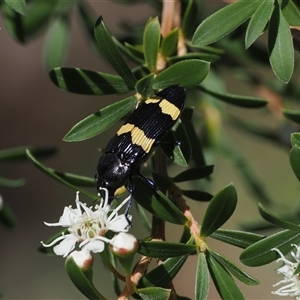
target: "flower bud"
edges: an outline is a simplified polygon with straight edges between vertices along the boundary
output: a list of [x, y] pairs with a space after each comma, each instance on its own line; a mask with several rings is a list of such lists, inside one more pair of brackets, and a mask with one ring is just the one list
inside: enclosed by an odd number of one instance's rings
[[124, 258], [133, 254], [135, 254], [138, 249], [138, 242], [136, 238], [132, 235], [128, 233], [122, 232], [114, 236], [110, 242], [110, 247], [113, 254], [118, 257], [124, 257]]

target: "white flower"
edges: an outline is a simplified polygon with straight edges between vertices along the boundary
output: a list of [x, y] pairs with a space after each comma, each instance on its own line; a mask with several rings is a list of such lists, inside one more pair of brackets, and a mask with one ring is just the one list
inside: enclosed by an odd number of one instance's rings
[[296, 269], [300, 261], [300, 247], [296, 245], [291, 245], [296, 247], [296, 253], [292, 251], [290, 254], [294, 258], [295, 262], [292, 262], [285, 258], [281, 251], [277, 250], [279, 249], [273, 248], [272, 250], [277, 252], [280, 256], [280, 257], [277, 261], [277, 262], [281, 261], [285, 264], [284, 265], [277, 269], [277, 273], [283, 275], [284, 279], [273, 285], [274, 287], [279, 285], [282, 284], [286, 284], [278, 289], [277, 291], [271, 293], [273, 294], [281, 296], [287, 296], [294, 297], [296, 300], [300, 300], [300, 282], [299, 273], [297, 274], [293, 274]]
[[131, 216], [125, 216], [124, 214], [118, 215], [118, 212], [122, 206], [129, 201], [131, 195], [124, 200], [117, 208], [113, 209], [111, 207], [108, 203], [108, 189], [103, 189], [105, 192], [105, 199], [102, 199], [101, 203], [93, 207], [87, 207], [86, 205], [79, 201], [79, 192], [76, 193], [76, 208], [74, 209], [70, 207], [65, 207], [63, 214], [57, 223], [49, 223], [43, 222], [48, 226], [57, 226], [68, 227], [68, 234], [63, 234], [48, 244], [41, 243], [45, 247], [51, 247], [60, 241], [60, 243], [53, 248], [55, 254], [64, 256], [65, 257], [72, 251], [73, 251], [77, 242], [80, 243], [79, 247], [82, 251], [93, 252], [95, 253], [104, 251], [105, 242], [110, 243], [109, 239], [105, 237], [106, 232], [110, 230], [116, 233], [121, 232], [127, 232], [129, 228], [128, 219], [131, 220]]

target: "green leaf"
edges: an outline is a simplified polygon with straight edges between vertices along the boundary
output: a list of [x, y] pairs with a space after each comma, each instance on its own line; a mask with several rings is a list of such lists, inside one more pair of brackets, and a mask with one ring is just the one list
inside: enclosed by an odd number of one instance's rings
[[76, 5], [78, 10], [78, 14], [81, 20], [82, 20], [83, 26], [87, 34], [86, 34], [89, 38], [93, 46], [96, 46], [96, 44], [94, 32], [94, 26], [96, 19], [95, 14], [96, 16], [96, 14], [88, 4], [90, 3], [86, 2], [80, 1], [76, 3]]
[[138, 252], [141, 254], [149, 257], [162, 258], [176, 257], [177, 256], [186, 255], [194, 252], [198, 249], [196, 245], [177, 243], [162, 242], [156, 241], [140, 241], [139, 244], [139, 248]]
[[300, 147], [297, 145], [290, 150], [289, 154], [289, 158], [290, 164], [294, 172], [294, 173], [299, 181], [300, 181]]
[[269, 51], [269, 57], [270, 63], [274, 73], [279, 79], [285, 83], [289, 81], [293, 73], [294, 65], [294, 52], [291, 33], [288, 22], [285, 19], [276, 1], [275, 6], [270, 22], [269, 29], [268, 43]]
[[171, 291], [170, 289], [165, 289], [158, 287], [146, 287], [148, 288], [137, 289], [137, 294], [144, 300], [157, 299], [162, 300], [166, 300], [170, 299]]
[[12, 209], [7, 203], [3, 201], [1, 194], [0, 197], [0, 207], [1, 205], [0, 212], [0, 223], [1, 223], [7, 227], [10, 228], [14, 228], [17, 224], [17, 219]]
[[151, 94], [153, 89], [152, 88], [153, 84], [154, 74], [153, 75], [152, 73], [148, 75], [139, 80], [136, 85], [136, 91], [140, 94], [145, 98], [149, 98]]
[[146, 212], [136, 201], [134, 201], [135, 207], [136, 205], [136, 210], [142, 224], [146, 230], [149, 235], [151, 232], [152, 225], [148, 217], [148, 213], [147, 215]]
[[70, 183], [70, 184], [87, 187], [95, 187], [95, 179], [93, 178], [80, 175], [72, 174], [73, 173], [64, 172], [54, 171], [56, 175], [57, 175], [62, 179]]
[[[184, 37], [190, 40], [190, 36], [193, 32], [196, 25], [195, 25], [199, 12], [197, 2], [196, 2], [192, 0], [189, 0], [182, 3], [183, 7], [182, 8], [183, 14], [181, 24], [181, 29]], [[202, 3], [199, 4], [202, 5]], [[185, 7], [183, 6], [186, 5]]]
[[27, 150], [26, 152], [29, 160], [33, 163], [35, 167], [36, 167], [44, 173], [57, 181], [70, 188], [76, 191], [81, 191], [79, 192], [89, 197], [94, 200], [99, 198], [97, 195], [91, 194], [80, 189], [78, 187], [71, 184], [67, 181], [62, 178], [52, 169], [47, 167], [42, 164], [34, 157], [30, 151], [31, 150]]
[[258, 234], [253, 233], [234, 230], [219, 229], [209, 236], [210, 237], [223, 242], [239, 247], [244, 249], [253, 244], [265, 238], [265, 236]]
[[298, 8], [295, 3], [291, 0], [279, 0], [280, 7], [283, 14], [286, 20], [290, 25], [295, 26], [300, 26], [300, 13]]
[[243, 295], [235, 282], [231, 276], [225, 268], [208, 252], [207, 255], [207, 262], [210, 273], [216, 288], [222, 299], [238, 299], [240, 300], [245, 299]]
[[272, 12], [274, 8], [274, 0], [270, 0], [272, 1], [262, 1], [260, 5], [251, 18], [251, 19], [247, 28], [245, 39], [245, 43], [246, 49], [250, 47], [253, 43], [265, 29], [268, 22], [271, 16]]
[[187, 222], [187, 218], [183, 214], [164, 194], [157, 190], [154, 197], [153, 194], [154, 190], [146, 183], [139, 177], [135, 177], [134, 180], [135, 186], [134, 190], [133, 195], [137, 202], [148, 211], [161, 219], [171, 223], [183, 225]]
[[16, 40], [21, 43], [25, 43], [28, 39], [31, 36], [39, 31], [44, 28], [52, 14], [57, 4], [57, 0], [51, 1], [36, 1], [29, 4], [31, 5], [27, 7], [27, 11], [25, 16], [20, 15], [9, 6], [5, 3], [3, 3], [1, 8], [3, 15], [4, 22], [6, 26], [8, 33]]
[[22, 18], [25, 37], [25, 38], [29, 38], [31, 36], [35, 34], [43, 28], [48, 22], [54, 11], [55, 10], [58, 3], [58, 0], [53, 0], [55, 1], [35, 1], [31, 3], [25, 16]]
[[89, 299], [101, 300], [105, 300], [106, 298], [102, 295], [101, 295], [92, 282], [92, 279], [91, 279], [93, 271], [92, 270], [92, 266], [89, 266], [89, 269], [82, 269], [77, 265], [72, 257], [68, 257], [66, 261], [65, 266], [66, 266], [66, 270], [71, 280], [78, 290]]
[[291, 251], [291, 244], [296, 244], [297, 246], [300, 242], [300, 231], [294, 231], [287, 229], [269, 236], [262, 240], [250, 246], [244, 250], [240, 256], [241, 262], [247, 266], [255, 267], [265, 265], [270, 263], [276, 260], [278, 256], [277, 252], [276, 252], [271, 249], [276, 248], [280, 251], [285, 255]]
[[193, 200], [204, 202], [210, 201], [213, 197], [212, 195], [206, 192], [195, 190], [183, 190], [181, 189], [182, 194], [189, 198]]
[[21, 178], [22, 179], [10, 179], [0, 176], [0, 186], [3, 186], [12, 188], [16, 188], [22, 186], [26, 183], [26, 180]]
[[179, 32], [178, 28], [175, 28], [171, 31], [163, 38], [161, 46], [161, 53], [164, 57], [168, 57], [175, 54], [177, 50], [178, 38]]
[[298, 229], [300, 232], [300, 226], [291, 222], [281, 219], [276, 216], [268, 211], [260, 202], [258, 205], [260, 215], [268, 222], [280, 228], [283, 228], [297, 231]]
[[98, 95], [121, 94], [126, 93], [132, 90], [125, 82], [120, 76], [113, 75], [105, 73], [86, 70], [78, 68], [56, 68], [49, 73], [50, 78], [55, 85], [62, 89], [73, 93], [89, 95]]
[[198, 259], [196, 273], [195, 294], [195, 299], [200, 300], [206, 300], [208, 297], [210, 283], [209, 272], [206, 260], [205, 254], [201, 252], [198, 256]]
[[261, 2], [259, 1], [240, 0], [221, 9], [216, 12], [203, 21], [196, 30], [192, 39], [192, 45], [201, 46], [210, 44], [220, 39], [232, 31], [247, 20], [256, 10], [259, 6]]
[[210, 64], [207, 62], [195, 59], [191, 59], [189, 60], [181, 61], [172, 65], [168, 68], [164, 70], [155, 77], [154, 80], [153, 88], [158, 89], [162, 89], [172, 85], [179, 84], [187, 88], [191, 88], [199, 84], [205, 79], [209, 72]]
[[127, 98], [108, 106], [93, 114], [85, 118], [72, 127], [70, 131], [64, 136], [64, 141], [69, 142], [76, 142], [88, 139], [93, 137], [101, 133], [107, 129], [118, 121], [134, 108], [136, 101], [136, 96], [132, 96]]
[[45, 148], [39, 147], [30, 147], [22, 146], [24, 147], [19, 147], [1, 150], [0, 151], [0, 162], [4, 161], [8, 162], [17, 161], [28, 161], [27, 155], [26, 152], [27, 148], [34, 156], [41, 158], [46, 158], [55, 154], [56, 154], [57, 150], [56, 148], [52, 147], [43, 147]]
[[211, 165], [207, 166], [199, 167], [195, 168], [191, 168], [182, 172], [174, 177], [172, 178], [174, 182], [181, 182], [195, 180], [201, 179], [207, 177], [213, 173], [214, 165]]
[[209, 253], [228, 271], [233, 275], [239, 280], [244, 283], [248, 285], [258, 285], [260, 282], [256, 279], [250, 275], [248, 274], [230, 261], [227, 258], [216, 252], [211, 249], [209, 249]]
[[292, 133], [291, 136], [291, 143], [292, 147], [300, 147], [300, 133], [298, 132], [294, 133]]
[[234, 211], [236, 207], [237, 201], [237, 194], [235, 188], [233, 184], [230, 184], [227, 186], [217, 194], [213, 198], [210, 202], [208, 206], [202, 223], [201, 230], [201, 236], [206, 237], [213, 233], [220, 227], [230, 218]]
[[298, 124], [300, 124], [300, 111], [291, 110], [289, 109], [283, 109], [281, 110], [284, 116], [288, 119]]
[[120, 53], [112, 37], [108, 31], [102, 18], [103, 17], [99, 17], [96, 22], [95, 27], [95, 35], [98, 46], [100, 50], [105, 57], [118, 74], [122, 77], [128, 86], [134, 87], [136, 83], [136, 79], [123, 58]]
[[6, 4], [15, 11], [20, 14], [25, 15], [27, 9], [25, 0], [5, 0]]
[[229, 104], [247, 108], [260, 108], [266, 106], [268, 102], [267, 100], [260, 98], [245, 96], [231, 94], [223, 93], [219, 93], [208, 89], [202, 86], [198, 88], [205, 93], [210, 95], [216, 98]]
[[69, 44], [70, 27], [69, 16], [65, 14], [66, 15], [60, 15], [55, 18], [50, 25], [50, 26], [46, 35], [46, 39], [44, 45], [43, 53], [44, 59], [44, 63], [47, 70], [50, 70], [56, 67], [63, 65], [64, 61], [66, 57]]
[[188, 255], [183, 255], [185, 256], [180, 256], [169, 258], [166, 260], [160, 265], [142, 277], [138, 284], [137, 289], [141, 288], [154, 286], [159, 287], [166, 287], [174, 278], [180, 270], [188, 257]]
[[203, 151], [200, 138], [196, 132], [195, 126], [192, 121], [193, 112], [193, 108], [185, 108], [181, 116], [181, 119], [183, 123], [189, 139], [191, 147], [192, 155], [194, 162], [197, 167], [201, 167], [206, 165]]
[[165, 142], [161, 144], [161, 148], [169, 159], [174, 163], [178, 165], [186, 167], [187, 166], [191, 156], [189, 139], [185, 130], [183, 124], [179, 118], [175, 124], [172, 129], [172, 131], [168, 132], [163, 141]]
[[194, 59], [201, 60], [209, 62], [213, 62], [219, 59], [220, 57], [220, 55], [209, 53], [195, 52], [191, 52], [183, 55], [177, 56], [168, 57], [166, 61], [170, 63], [168, 64], [174, 64], [180, 61], [188, 60], [190, 59]]
[[158, 18], [156, 17], [148, 22], [144, 31], [143, 42], [143, 47], [145, 60], [148, 67], [151, 72], [156, 73], [156, 65], [158, 53], [160, 42], [160, 26]]
[[166, 190], [170, 189], [174, 184], [172, 180], [168, 177], [165, 176], [158, 173], [152, 172], [152, 174], [154, 181], [158, 186], [160, 188]]

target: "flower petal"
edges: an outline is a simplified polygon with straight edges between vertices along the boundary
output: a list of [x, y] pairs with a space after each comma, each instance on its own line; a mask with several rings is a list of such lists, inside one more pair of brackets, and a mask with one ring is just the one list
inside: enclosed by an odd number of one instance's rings
[[69, 235], [65, 235], [65, 239], [59, 244], [54, 247], [53, 250], [54, 251], [56, 255], [60, 255], [64, 257], [66, 257], [75, 247], [75, 245], [77, 241], [77, 237], [72, 234], [67, 234]]

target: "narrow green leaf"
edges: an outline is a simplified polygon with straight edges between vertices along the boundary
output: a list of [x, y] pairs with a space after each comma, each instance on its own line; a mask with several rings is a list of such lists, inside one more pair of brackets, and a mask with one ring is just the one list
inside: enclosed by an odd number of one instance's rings
[[195, 28], [198, 24], [196, 26], [195, 24], [199, 13], [198, 6], [196, 2], [192, 0], [189, 0], [182, 3], [182, 5], [186, 5], [186, 6], [183, 10], [182, 9], [183, 13], [181, 24], [181, 29], [183, 33], [184, 37], [190, 39], [190, 37]]
[[118, 47], [120, 51], [126, 55], [128, 57], [134, 62], [141, 66], [142, 66], [147, 69], [148, 74], [149, 73], [149, 69], [145, 66], [144, 55], [142, 47], [142, 45], [132, 45], [127, 42], [124, 42], [124, 44], [120, 42], [116, 39], [114, 37], [114, 41]]
[[191, 168], [182, 172], [174, 177], [172, 178], [174, 182], [182, 182], [186, 181], [195, 180], [201, 179], [207, 177], [213, 173], [214, 165], [210, 165], [208, 166], [199, 167], [195, 168]]
[[300, 181], [300, 147], [297, 145], [292, 148], [289, 153], [289, 158], [290, 164], [294, 172], [294, 173], [299, 181]]
[[300, 149], [300, 133], [298, 132], [294, 132], [296, 133], [292, 133], [291, 136], [291, 143], [292, 147], [299, 147]]
[[164, 152], [169, 159], [174, 163], [178, 165], [186, 167], [189, 162], [191, 157], [190, 146], [190, 142], [186, 132], [183, 123], [179, 118], [175, 124], [170, 132], [169, 131], [163, 140], [163, 143], [161, 143], [161, 147]]
[[231, 276], [225, 268], [209, 253], [207, 255], [207, 262], [210, 273], [216, 288], [222, 299], [237, 299], [241, 300], [245, 299], [243, 295], [235, 282]]
[[259, 108], [264, 107], [267, 105], [268, 101], [264, 99], [260, 98], [245, 96], [231, 94], [223, 93], [219, 93], [208, 89], [203, 86], [200, 86], [199, 89], [205, 93], [206, 93], [216, 98], [229, 104], [230, 104], [242, 107], [251, 108]]
[[159, 287], [166, 287], [174, 278], [180, 270], [188, 257], [188, 255], [183, 255], [185, 256], [180, 256], [169, 258], [166, 260], [160, 265], [142, 277], [138, 284], [138, 289], [141, 288], [154, 286]]
[[95, 179], [93, 178], [80, 175], [72, 174], [73, 173], [64, 172], [54, 171], [56, 175], [57, 175], [64, 180], [70, 183], [70, 184], [87, 187], [95, 187]]
[[27, 148], [35, 157], [43, 158], [47, 158], [57, 153], [57, 148], [51, 147], [43, 147], [45, 148], [39, 147], [30, 147], [22, 146], [24, 147], [19, 147], [7, 149], [0, 150], [0, 162], [4, 161], [9, 162], [22, 160], [20, 161], [26, 161], [28, 160], [26, 152]]
[[211, 194], [203, 191], [193, 190], [183, 190], [181, 189], [182, 194], [191, 199], [197, 201], [205, 202], [209, 201], [214, 197]]
[[189, 60], [181, 61], [172, 65], [168, 68], [157, 75], [154, 80], [153, 88], [158, 89], [162, 89], [175, 84], [179, 84], [187, 88], [191, 88], [199, 84], [205, 79], [208, 74], [210, 66], [208, 62], [203, 61], [194, 59]]
[[262, 240], [250, 246], [244, 250], [240, 256], [241, 262], [247, 266], [255, 267], [265, 265], [270, 263], [276, 260], [278, 256], [277, 252], [271, 250], [275, 247], [285, 255], [291, 251], [291, 244], [299, 245], [300, 241], [300, 231], [294, 231], [287, 229], [269, 236]]
[[209, 236], [210, 237], [229, 244], [239, 247], [244, 249], [253, 244], [265, 238], [265, 236], [258, 234], [253, 233], [234, 230], [219, 229]]
[[35, 167], [36, 167], [44, 173], [50, 177], [61, 183], [66, 186], [76, 191], [81, 191], [79, 192], [89, 197], [94, 200], [99, 198], [97, 195], [93, 194], [91, 194], [80, 189], [78, 187], [71, 184], [67, 181], [63, 179], [58, 175], [56, 173], [53, 169], [47, 167], [40, 163], [32, 154], [28, 149], [26, 152], [29, 160], [33, 163]]
[[59, 0], [55, 0], [51, 1], [37, 1], [31, 2], [29, 6], [28, 7], [26, 15], [22, 18], [22, 24], [24, 32], [25, 40], [32, 36], [38, 32], [46, 26], [49, 20], [53, 15], [54, 12], [57, 7], [57, 4], [59, 4]]
[[166, 300], [170, 299], [171, 291], [171, 289], [165, 289], [158, 287], [146, 287], [148, 288], [137, 289], [137, 294], [144, 300], [157, 299], [162, 300]]
[[96, 44], [94, 32], [94, 26], [96, 19], [96, 14], [88, 4], [90, 3], [86, 2], [80, 1], [76, 3], [76, 5], [78, 10], [78, 14], [82, 21], [83, 25], [84, 28], [93, 46], [96, 46]]
[[5, 0], [5, 1], [7, 4], [9, 6], [15, 11], [20, 14], [25, 15], [27, 9], [25, 0]]
[[92, 282], [91, 278], [89, 277], [92, 277], [92, 269], [91, 265], [89, 268], [91, 269], [81, 269], [76, 263], [72, 257], [69, 257], [66, 261], [66, 270], [71, 280], [78, 290], [89, 299], [101, 300], [105, 300], [106, 298], [102, 295], [101, 295]]
[[190, 149], [191, 149], [189, 138], [185, 129], [183, 122], [179, 118], [172, 129], [172, 133], [175, 137], [175, 141], [177, 141], [177, 145], [174, 148], [174, 157], [170, 159], [176, 164], [180, 165], [181, 166], [187, 166], [191, 158], [191, 153]]
[[100, 50], [105, 57], [118, 74], [123, 78], [127, 85], [134, 87], [136, 83], [136, 79], [130, 69], [121, 55], [112, 37], [108, 31], [102, 18], [103, 17], [99, 17], [96, 22], [95, 27], [95, 35], [98, 46]]
[[135, 200], [134, 202], [136, 209], [138, 215], [142, 224], [148, 233], [149, 234], [151, 233], [152, 225], [148, 216], [148, 214], [146, 214], [146, 212], [143, 207], [141, 207]]
[[244, 283], [248, 285], [258, 285], [260, 282], [256, 279], [241, 269], [241, 268], [234, 264], [225, 257], [211, 249], [210, 248], [209, 252], [223, 267], [239, 280]]
[[1, 223], [7, 227], [10, 228], [14, 228], [17, 224], [17, 219], [15, 214], [10, 206], [5, 202], [3, 200], [0, 194], [0, 202], [1, 207], [0, 212], [0, 223]]
[[237, 201], [237, 194], [235, 188], [233, 184], [230, 184], [227, 186], [217, 194], [213, 198], [210, 202], [208, 206], [202, 223], [201, 230], [201, 236], [206, 237], [213, 233], [220, 227], [230, 218], [234, 211], [236, 207]]
[[294, 2], [295, 1], [289, 0], [277, 0], [279, 1], [281, 10], [287, 22], [292, 26], [300, 26], [300, 13], [298, 8]]
[[169, 34], [163, 38], [161, 46], [161, 53], [164, 57], [168, 57], [175, 54], [177, 50], [178, 38], [179, 31], [178, 28], [174, 28], [171, 32], [167, 33]]
[[260, 203], [258, 205], [260, 215], [267, 221], [272, 224], [280, 228], [283, 228], [297, 231], [299, 230], [300, 232], [300, 227], [299, 225], [279, 218], [270, 212]]
[[154, 74], [152, 73], [148, 75], [139, 80], [136, 85], [136, 91], [140, 94], [145, 98], [149, 98], [153, 90], [152, 85], [153, 87]]
[[300, 124], [300, 111], [298, 111], [287, 109], [282, 109], [282, 112], [285, 117], [290, 120], [298, 124]]
[[200, 300], [206, 300], [208, 296], [210, 283], [209, 272], [206, 260], [205, 254], [201, 252], [198, 256], [198, 259], [196, 273], [195, 294], [195, 299]]
[[171, 188], [174, 184], [172, 180], [168, 177], [165, 176], [158, 173], [152, 172], [152, 174], [154, 181], [158, 186], [160, 188], [164, 190], [167, 190]]
[[91, 95], [98, 95], [121, 94], [126, 93], [132, 90], [125, 82], [120, 76], [113, 75], [105, 73], [92, 71], [78, 68], [56, 68], [50, 71], [49, 76], [53, 83], [60, 88], [69, 92], [80, 94]]
[[20, 179], [10, 179], [0, 176], [0, 186], [3, 186], [12, 188], [16, 188], [22, 186], [26, 183], [26, 180], [22, 178]]
[[274, 0], [269, 0], [271, 1], [262, 1], [260, 5], [251, 18], [251, 19], [247, 28], [245, 39], [245, 43], [246, 49], [250, 47], [253, 43], [265, 29], [268, 22], [271, 16], [272, 12], [274, 8]]
[[85, 118], [72, 127], [70, 131], [64, 136], [64, 141], [71, 142], [76, 142], [88, 139], [93, 137], [101, 133], [107, 129], [118, 121], [134, 108], [136, 101], [136, 96], [132, 96], [120, 101], [106, 107], [95, 113]]
[[139, 244], [139, 248], [138, 252], [143, 255], [150, 257], [161, 258], [166, 258], [179, 256], [183, 255], [187, 255], [196, 251], [197, 250], [197, 246], [196, 245], [177, 243], [162, 242], [156, 241], [140, 241]]
[[201, 140], [196, 132], [195, 125], [192, 121], [193, 112], [194, 108], [185, 108], [181, 116], [181, 119], [183, 123], [189, 139], [191, 147], [192, 155], [192, 157], [197, 167], [201, 167], [206, 165], [203, 151], [201, 143]]
[[134, 177], [135, 188], [133, 194], [137, 202], [148, 211], [161, 219], [171, 223], [184, 225], [187, 222], [187, 218], [183, 214], [164, 194], [157, 190], [153, 196], [154, 190], [139, 177]]
[[220, 55], [210, 53], [196, 52], [191, 52], [183, 55], [177, 56], [172, 56], [167, 58], [167, 62], [171, 63], [169, 64], [174, 64], [180, 61], [188, 60], [190, 59], [194, 59], [201, 60], [209, 62], [213, 62], [219, 59], [220, 57]]
[[63, 15], [58, 15], [52, 22], [47, 32], [43, 50], [43, 57], [45, 66], [48, 71], [56, 67], [62, 66], [66, 57], [69, 45], [70, 25], [69, 16], [65, 14]]
[[270, 63], [274, 73], [279, 79], [285, 83], [289, 81], [293, 73], [294, 65], [294, 51], [291, 34], [288, 22], [285, 19], [276, 1], [274, 9], [272, 16], [270, 20], [269, 31], [268, 45], [269, 49], [269, 57]]
[[156, 17], [148, 22], [144, 31], [143, 42], [143, 47], [146, 64], [151, 72], [156, 73], [156, 65], [158, 53], [160, 42], [160, 26], [158, 18]]
[[226, 6], [213, 14], [203, 21], [196, 30], [192, 39], [192, 44], [197, 46], [201, 46], [210, 44], [220, 39], [232, 31], [247, 20], [256, 10], [259, 6], [261, 2], [259, 1], [241, 0]]

